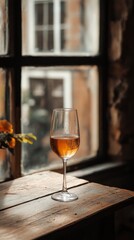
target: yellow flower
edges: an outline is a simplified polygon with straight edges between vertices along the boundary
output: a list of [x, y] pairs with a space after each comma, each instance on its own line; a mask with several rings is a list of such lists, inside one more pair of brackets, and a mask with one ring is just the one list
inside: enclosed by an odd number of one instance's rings
[[36, 140], [36, 135], [35, 137], [32, 133], [24, 134], [17, 134], [13, 133], [13, 128], [11, 123], [6, 120], [0, 120], [0, 148], [7, 148], [12, 152], [14, 151], [12, 151], [16, 144], [16, 141], [32, 144], [33, 144], [33, 140]]

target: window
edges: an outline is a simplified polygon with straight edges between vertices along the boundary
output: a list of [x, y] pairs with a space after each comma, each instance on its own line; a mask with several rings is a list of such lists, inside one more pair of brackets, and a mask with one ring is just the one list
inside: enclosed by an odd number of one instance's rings
[[65, 19], [65, 1], [61, 1], [57, 0], [59, 1], [40, 1], [42, 2], [36, 1], [31, 1], [33, 9], [34, 10], [32, 16], [35, 23], [33, 27], [33, 38], [34, 42], [33, 53], [38, 52], [44, 52], [51, 51], [58, 52], [64, 48], [64, 33], [66, 28]]
[[79, 150], [72, 160], [68, 161], [68, 166], [72, 169], [85, 164], [89, 164], [93, 158], [98, 159], [99, 155], [102, 151], [104, 141], [101, 141], [100, 133], [103, 119], [99, 113], [104, 110], [100, 106], [101, 95], [100, 94], [105, 64], [103, 56], [103, 49], [100, 40], [101, 33], [100, 18], [102, 14], [101, 7], [103, 1], [95, 0], [28, 0], [16, 1], [18, 0], [2, 1], [0, 4], [0, 17], [3, 16], [4, 28], [0, 32], [4, 41], [0, 47], [0, 97], [1, 109], [0, 118], [5, 118], [12, 122], [16, 132], [32, 132], [37, 136], [37, 140], [33, 145], [19, 144], [16, 146], [14, 156], [3, 154], [3, 150], [0, 150], [0, 171], [2, 172], [0, 182], [12, 176], [15, 177], [42, 169], [55, 169], [60, 168], [62, 163], [57, 158], [50, 148], [49, 141], [49, 137], [50, 119], [53, 108], [60, 107], [73, 107], [77, 108], [80, 122], [81, 142]]
[[[50, 116], [53, 109], [60, 107], [73, 107], [73, 106], [79, 110], [80, 127], [82, 140], [79, 151], [69, 163], [74, 162], [76, 158], [80, 158], [98, 154], [97, 153], [99, 145], [98, 140], [98, 68], [95, 66], [71, 66], [57, 67], [47, 67], [43, 68], [39, 67], [38, 68], [32, 67], [24, 67], [22, 70], [22, 87], [21, 85], [22, 93], [22, 126], [23, 132], [34, 132], [39, 140], [31, 146], [23, 145], [22, 148], [23, 155], [22, 159], [23, 165], [23, 171], [26, 172], [34, 168], [42, 167], [49, 168], [55, 165], [56, 156], [52, 152], [49, 145], [49, 138]], [[56, 165], [59, 165], [56, 160]]]
[[74, 0], [41, 0], [43, 1], [35, 0], [28, 1], [26, 0], [22, 0], [23, 8], [23, 20], [25, 16], [25, 21], [23, 21], [23, 53], [27, 55], [28, 54], [37, 55], [52, 54], [68, 54], [72, 52], [76, 55], [80, 54], [93, 55], [97, 54], [99, 50], [99, 0], [82, 1]]

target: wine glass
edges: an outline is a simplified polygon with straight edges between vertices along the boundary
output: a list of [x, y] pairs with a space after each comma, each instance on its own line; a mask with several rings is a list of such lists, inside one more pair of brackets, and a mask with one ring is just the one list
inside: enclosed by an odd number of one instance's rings
[[67, 160], [74, 156], [78, 149], [80, 144], [80, 134], [79, 129], [78, 114], [76, 109], [70, 108], [61, 108], [57, 109], [54, 109], [52, 114], [50, 132], [50, 144], [53, 151], [62, 159], [63, 165], [63, 184], [62, 189], [60, 192], [56, 193], [51, 196], [54, 200], [66, 202], [72, 201], [78, 199], [77, 195], [73, 193], [68, 192], [67, 187], [66, 176], [66, 172]]

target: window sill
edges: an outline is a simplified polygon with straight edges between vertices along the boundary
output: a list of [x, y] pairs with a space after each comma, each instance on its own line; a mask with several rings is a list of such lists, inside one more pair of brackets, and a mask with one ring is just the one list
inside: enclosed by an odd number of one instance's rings
[[70, 172], [68, 174], [75, 177], [85, 179], [91, 182], [91, 181], [96, 182], [107, 185], [130, 189], [133, 190], [134, 174], [134, 164], [132, 161], [127, 163], [125, 162], [120, 162], [122, 161], [114, 162], [110, 161], [106, 163], [100, 163], [93, 166], [89, 166], [85, 168]]

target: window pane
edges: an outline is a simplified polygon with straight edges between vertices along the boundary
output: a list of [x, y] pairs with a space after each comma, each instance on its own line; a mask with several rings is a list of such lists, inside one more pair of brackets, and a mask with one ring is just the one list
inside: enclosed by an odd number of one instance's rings
[[35, 34], [35, 51], [38, 51], [43, 49], [44, 47], [44, 45], [43, 42], [44, 44], [43, 40], [44, 42], [43, 37], [43, 32], [41, 31], [36, 31]]
[[[49, 53], [63, 55], [66, 53], [71, 55], [71, 54], [94, 55], [98, 54], [99, 50], [99, 0], [47, 0], [49, 1], [43, 0], [39, 1], [35, 0], [22, 0], [22, 26], [23, 30], [22, 34], [23, 38], [23, 55], [32, 55]], [[46, 48], [40, 48], [40, 42], [44, 42], [49, 34], [50, 29], [53, 33], [50, 38], [51, 46], [55, 46], [50, 48], [48, 43]], [[36, 41], [38, 39], [42, 38], [43, 35], [43, 39]], [[40, 31], [43, 31], [41, 36]], [[63, 32], [64, 36], [61, 36]]]
[[36, 3], [35, 6], [35, 24], [38, 25], [43, 25], [43, 4], [41, 3]]
[[53, 43], [53, 30], [49, 30], [51, 31], [48, 31], [48, 37], [47, 50], [50, 49], [48, 50], [53, 50], [53, 46], [54, 48]]
[[7, 2], [9, 2], [5, 0], [1, 0], [0, 3], [0, 55], [7, 54], [8, 36], [8, 7]]
[[[9, 113], [10, 105], [9, 107], [10, 99], [10, 80], [9, 73], [6, 71], [2, 69], [0, 69], [0, 120], [5, 119], [9, 120]], [[3, 149], [0, 149], [0, 181], [4, 181], [5, 179], [9, 177], [10, 173], [9, 160], [9, 156], [10, 158], [9, 152]]]
[[61, 24], [65, 23], [66, 13], [65, 8], [66, 10], [65, 1], [62, 1], [61, 4], [61, 12], [60, 10], [61, 18], [60, 16], [61, 20], [60, 18]]
[[[33, 132], [37, 137], [37, 141], [32, 145], [22, 144], [22, 169], [24, 173], [35, 170], [42, 167], [49, 168], [60, 165], [62, 163], [57, 156], [51, 151], [49, 141], [50, 118], [53, 109], [59, 107], [73, 107], [78, 109], [79, 119], [80, 123], [81, 143], [78, 152], [73, 159], [68, 161], [68, 164], [79, 162], [86, 157], [96, 155], [98, 150], [98, 110], [98, 70], [96, 66], [79, 66], [74, 67], [64, 67], [42, 68], [32, 68], [24, 67], [22, 70], [22, 84], [21, 88], [22, 90], [22, 132]], [[58, 162], [54, 160], [58, 158]]]
[[48, 24], [51, 25], [53, 24], [53, 5], [52, 0], [48, 5]]

